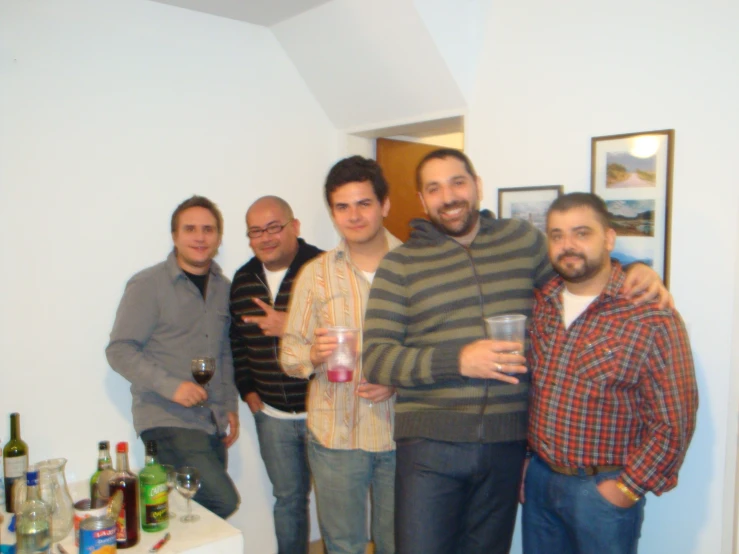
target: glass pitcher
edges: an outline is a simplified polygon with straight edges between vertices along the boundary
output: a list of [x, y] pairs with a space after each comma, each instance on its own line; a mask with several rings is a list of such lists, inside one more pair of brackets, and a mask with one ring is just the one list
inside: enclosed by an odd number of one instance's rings
[[[67, 484], [64, 469], [67, 462], [66, 458], [57, 458], [40, 462], [35, 464], [39, 471], [39, 482], [38, 486], [41, 499], [50, 507], [51, 515], [51, 542], [59, 542], [66, 537], [72, 528], [74, 511], [72, 499]], [[18, 510], [26, 498], [26, 487], [25, 478], [16, 480], [12, 490], [15, 504]]]

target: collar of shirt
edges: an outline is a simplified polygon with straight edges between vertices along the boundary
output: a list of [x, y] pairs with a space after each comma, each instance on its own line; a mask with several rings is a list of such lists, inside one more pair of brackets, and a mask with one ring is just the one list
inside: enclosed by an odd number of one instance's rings
[[[349, 249], [345, 239], [342, 238], [337, 247], [332, 251], [336, 261], [346, 260], [355, 270], [359, 271], [359, 269], [354, 266], [351, 260]], [[388, 246], [388, 252], [401, 245], [402, 243], [398, 238], [393, 235], [385, 228], [383, 228]]]

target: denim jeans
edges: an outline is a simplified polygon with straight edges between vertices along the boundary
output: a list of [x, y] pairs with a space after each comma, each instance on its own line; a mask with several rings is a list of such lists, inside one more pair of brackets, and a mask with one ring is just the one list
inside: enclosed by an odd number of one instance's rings
[[510, 550], [517, 510], [517, 496], [525, 451], [525, 442], [489, 443], [455, 443], [421, 439], [406, 439], [397, 441], [396, 522], [397, 549], [399, 554], [507, 554]]
[[566, 476], [554, 472], [535, 455], [529, 465], [525, 480], [525, 502], [523, 506], [523, 553], [528, 554], [636, 554], [644, 513], [645, 499], [643, 498], [630, 508], [623, 508], [613, 505], [601, 495], [596, 486], [601, 481], [618, 477], [620, 471], [600, 474], [596, 476]]
[[368, 492], [371, 492], [372, 515], [371, 520], [371, 534], [376, 554], [391, 554], [395, 552], [393, 527], [395, 464], [395, 452], [369, 452], [361, 450], [342, 450], [325, 448], [309, 435], [308, 452], [311, 471], [314, 479], [319, 523], [327, 554], [364, 554], [368, 540], [366, 530]]
[[234, 485], [226, 470], [227, 455], [226, 448], [220, 437], [197, 430], [171, 427], [160, 427], [143, 431], [141, 435], [142, 441], [154, 440], [157, 444], [157, 458], [160, 463], [173, 465], [176, 469], [185, 466], [197, 467], [201, 475], [201, 486], [193, 499], [217, 515], [225, 519], [235, 512], [238, 507], [240, 500]]
[[306, 448], [306, 420], [280, 419], [258, 412], [254, 414], [261, 455], [271, 482], [275, 499], [274, 510], [274, 518], [278, 549], [278, 554], [305, 554], [308, 548], [309, 536], [309, 512], [310, 476]]

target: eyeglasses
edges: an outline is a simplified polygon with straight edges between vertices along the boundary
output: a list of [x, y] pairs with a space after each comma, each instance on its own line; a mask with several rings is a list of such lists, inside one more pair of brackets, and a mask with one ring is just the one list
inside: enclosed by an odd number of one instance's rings
[[294, 220], [294, 218], [292, 218], [285, 223], [281, 225], [276, 223], [271, 224], [264, 228], [257, 228], [249, 229], [246, 234], [247, 237], [252, 239], [261, 237], [265, 233], [272, 235], [280, 233], [284, 228]]

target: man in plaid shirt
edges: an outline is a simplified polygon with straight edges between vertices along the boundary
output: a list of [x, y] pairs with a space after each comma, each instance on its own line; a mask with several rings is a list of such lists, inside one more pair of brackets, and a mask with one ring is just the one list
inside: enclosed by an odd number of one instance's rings
[[529, 438], [532, 457], [528, 460], [521, 495], [523, 507], [523, 544], [525, 554], [612, 553], [636, 553], [643, 518], [646, 492], [661, 494], [677, 486], [677, 475], [694, 431], [698, 399], [692, 356], [684, 324], [676, 311], [659, 309], [654, 302], [637, 306], [619, 293], [625, 276], [618, 262], [609, 258], [617, 237], [604, 201], [593, 194], [572, 193], [555, 200], [547, 215], [548, 254], [557, 275], [536, 294], [529, 357], [532, 373]]

